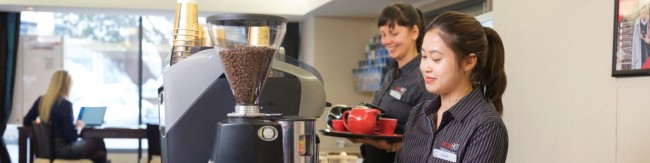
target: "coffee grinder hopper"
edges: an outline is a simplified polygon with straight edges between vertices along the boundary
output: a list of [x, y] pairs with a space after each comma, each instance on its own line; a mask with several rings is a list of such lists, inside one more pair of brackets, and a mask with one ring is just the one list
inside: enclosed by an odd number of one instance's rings
[[282, 17], [268, 15], [248, 14], [226, 14], [224, 15], [215, 15], [207, 17], [208, 30], [215, 49], [219, 51], [219, 55], [224, 67], [226, 76], [236, 101], [235, 110], [233, 113], [229, 113], [227, 117], [262, 117], [267, 114], [260, 113], [259, 101], [259, 97], [268, 75], [274, 56], [282, 41], [285, 34], [287, 19]]

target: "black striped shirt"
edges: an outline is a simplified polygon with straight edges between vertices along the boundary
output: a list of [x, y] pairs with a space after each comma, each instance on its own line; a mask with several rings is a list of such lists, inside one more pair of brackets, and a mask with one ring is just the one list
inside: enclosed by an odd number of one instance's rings
[[436, 113], [441, 104], [440, 97], [422, 103], [413, 108], [410, 114], [410, 117], [406, 125], [403, 144], [398, 153], [395, 162], [402, 163], [438, 163], [457, 162], [480, 163], [500, 163], [505, 162], [508, 148], [508, 136], [506, 128], [502, 120], [492, 104], [487, 100], [480, 89], [474, 89], [471, 93], [464, 97], [447, 111], [443, 113], [442, 120], [438, 130], [435, 131]]
[[[400, 134], [404, 134], [404, 127], [406, 124], [411, 109], [418, 104], [427, 100], [432, 99], [437, 96], [426, 91], [423, 78], [419, 69], [421, 59], [419, 55], [400, 68], [397, 67], [397, 63], [394, 63], [383, 80], [382, 87], [376, 92], [372, 103], [387, 111], [382, 117], [394, 118], [398, 119], [398, 124], [394, 133]], [[395, 153], [376, 148], [370, 145], [362, 145], [361, 150], [365, 163], [391, 163], [394, 161]]]

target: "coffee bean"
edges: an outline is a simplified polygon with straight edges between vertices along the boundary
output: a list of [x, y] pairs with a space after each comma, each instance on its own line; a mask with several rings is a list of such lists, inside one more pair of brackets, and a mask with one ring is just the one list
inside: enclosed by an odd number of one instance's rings
[[260, 95], [272, 62], [274, 55], [276, 49], [265, 47], [243, 47], [241, 48], [235, 48], [221, 51], [220, 56], [226, 70], [226, 74], [237, 103], [239, 105], [256, 105], [256, 100]]

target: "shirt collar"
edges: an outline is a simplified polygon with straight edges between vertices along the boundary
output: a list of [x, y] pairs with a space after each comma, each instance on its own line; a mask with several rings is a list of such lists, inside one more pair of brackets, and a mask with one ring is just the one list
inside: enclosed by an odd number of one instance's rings
[[[451, 116], [455, 119], [461, 120], [462, 121], [473, 109], [478, 104], [482, 101], [485, 100], [482, 92], [480, 88], [474, 88], [468, 95], [464, 97], [456, 104], [450, 108], [447, 112], [451, 113]], [[441, 105], [441, 100], [440, 96], [437, 96], [432, 102], [432, 103], [429, 108], [426, 109], [426, 114], [429, 115], [433, 115], [437, 112]]]
[[401, 68], [399, 70], [403, 72], [408, 71], [413, 71], [419, 67], [421, 61], [419, 53], [415, 58], [414, 58]]
[[399, 78], [404, 72], [419, 71], [419, 66], [421, 61], [420, 57], [421, 58], [419, 54], [417, 56], [412, 59], [407, 64], [400, 68], [398, 67], [398, 63], [396, 62], [394, 63], [394, 67], [396, 70], [393, 76], [394, 76], [395, 79]]

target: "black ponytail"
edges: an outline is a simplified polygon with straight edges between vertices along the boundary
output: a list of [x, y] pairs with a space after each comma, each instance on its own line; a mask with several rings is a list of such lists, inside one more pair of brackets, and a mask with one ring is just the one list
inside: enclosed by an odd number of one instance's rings
[[480, 73], [484, 81], [480, 84], [485, 87], [485, 94], [487, 98], [491, 100], [497, 111], [501, 114], [503, 114], [503, 104], [501, 98], [506, 88], [507, 84], [507, 78], [504, 69], [505, 54], [504, 47], [502, 41], [500, 37], [496, 31], [489, 27], [484, 27], [488, 44], [487, 49], [486, 58], [486, 62], [485, 66]]

